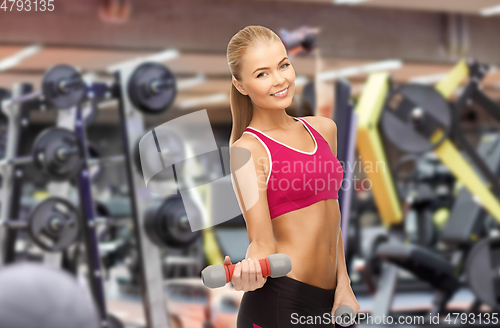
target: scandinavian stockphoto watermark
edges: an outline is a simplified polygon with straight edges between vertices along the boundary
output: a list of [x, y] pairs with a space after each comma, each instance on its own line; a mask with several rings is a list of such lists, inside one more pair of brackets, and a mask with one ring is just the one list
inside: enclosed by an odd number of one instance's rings
[[[280, 190], [287, 192], [311, 191], [318, 193], [331, 189], [364, 190], [371, 190], [371, 181], [364, 176], [373, 171], [387, 170], [384, 163], [363, 163], [356, 161], [346, 164], [340, 161], [341, 167], [333, 162], [314, 157], [308, 161], [283, 161], [279, 163], [274, 160], [268, 169], [263, 158], [253, 158], [250, 151], [241, 147], [218, 147], [206, 110], [200, 110], [168, 121], [147, 132], [139, 141], [139, 156], [145, 187], [152, 193], [162, 197], [166, 197], [179, 193], [185, 202], [195, 202], [202, 211], [202, 216], [190, 206], [185, 206], [191, 230], [195, 231], [214, 226], [241, 215], [241, 208], [248, 210], [255, 206], [263, 189]], [[345, 172], [354, 173], [348, 175], [350, 179], [345, 179]], [[293, 173], [294, 179], [290, 179], [289, 173]], [[265, 172], [269, 173], [267, 180]]]

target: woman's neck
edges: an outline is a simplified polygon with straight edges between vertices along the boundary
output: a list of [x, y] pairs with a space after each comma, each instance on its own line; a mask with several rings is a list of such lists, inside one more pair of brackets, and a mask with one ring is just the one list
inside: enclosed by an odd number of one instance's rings
[[252, 119], [249, 125], [259, 130], [264, 131], [279, 129], [284, 130], [288, 129], [295, 121], [288, 115], [284, 109], [273, 110], [267, 109], [263, 109], [259, 110], [254, 108], [253, 115]]

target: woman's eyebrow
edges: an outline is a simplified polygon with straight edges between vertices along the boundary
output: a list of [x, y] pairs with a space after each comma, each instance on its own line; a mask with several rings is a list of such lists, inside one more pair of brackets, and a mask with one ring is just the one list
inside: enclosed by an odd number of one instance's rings
[[[264, 68], [259, 68], [255, 70], [252, 74], [253, 74], [258, 71], [260, 70], [269, 69], [271, 68], [268, 67], [262, 67]], [[282, 63], [284, 60], [289, 59], [285, 56], [278, 64], [278, 65]]]

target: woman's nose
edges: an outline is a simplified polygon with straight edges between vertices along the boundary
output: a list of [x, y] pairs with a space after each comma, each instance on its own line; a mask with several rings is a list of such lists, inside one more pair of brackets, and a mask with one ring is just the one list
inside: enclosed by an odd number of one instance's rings
[[274, 83], [275, 85], [279, 85], [284, 83], [286, 79], [285, 78], [281, 73], [277, 72], [276, 72], [274, 76]]

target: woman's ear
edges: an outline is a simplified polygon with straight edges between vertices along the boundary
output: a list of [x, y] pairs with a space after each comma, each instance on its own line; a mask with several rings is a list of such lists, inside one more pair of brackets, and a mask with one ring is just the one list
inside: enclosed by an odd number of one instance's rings
[[244, 89], [241, 84], [237, 81], [237, 80], [233, 75], [232, 80], [232, 82], [233, 84], [240, 93], [244, 95], [248, 95], [248, 94]]

